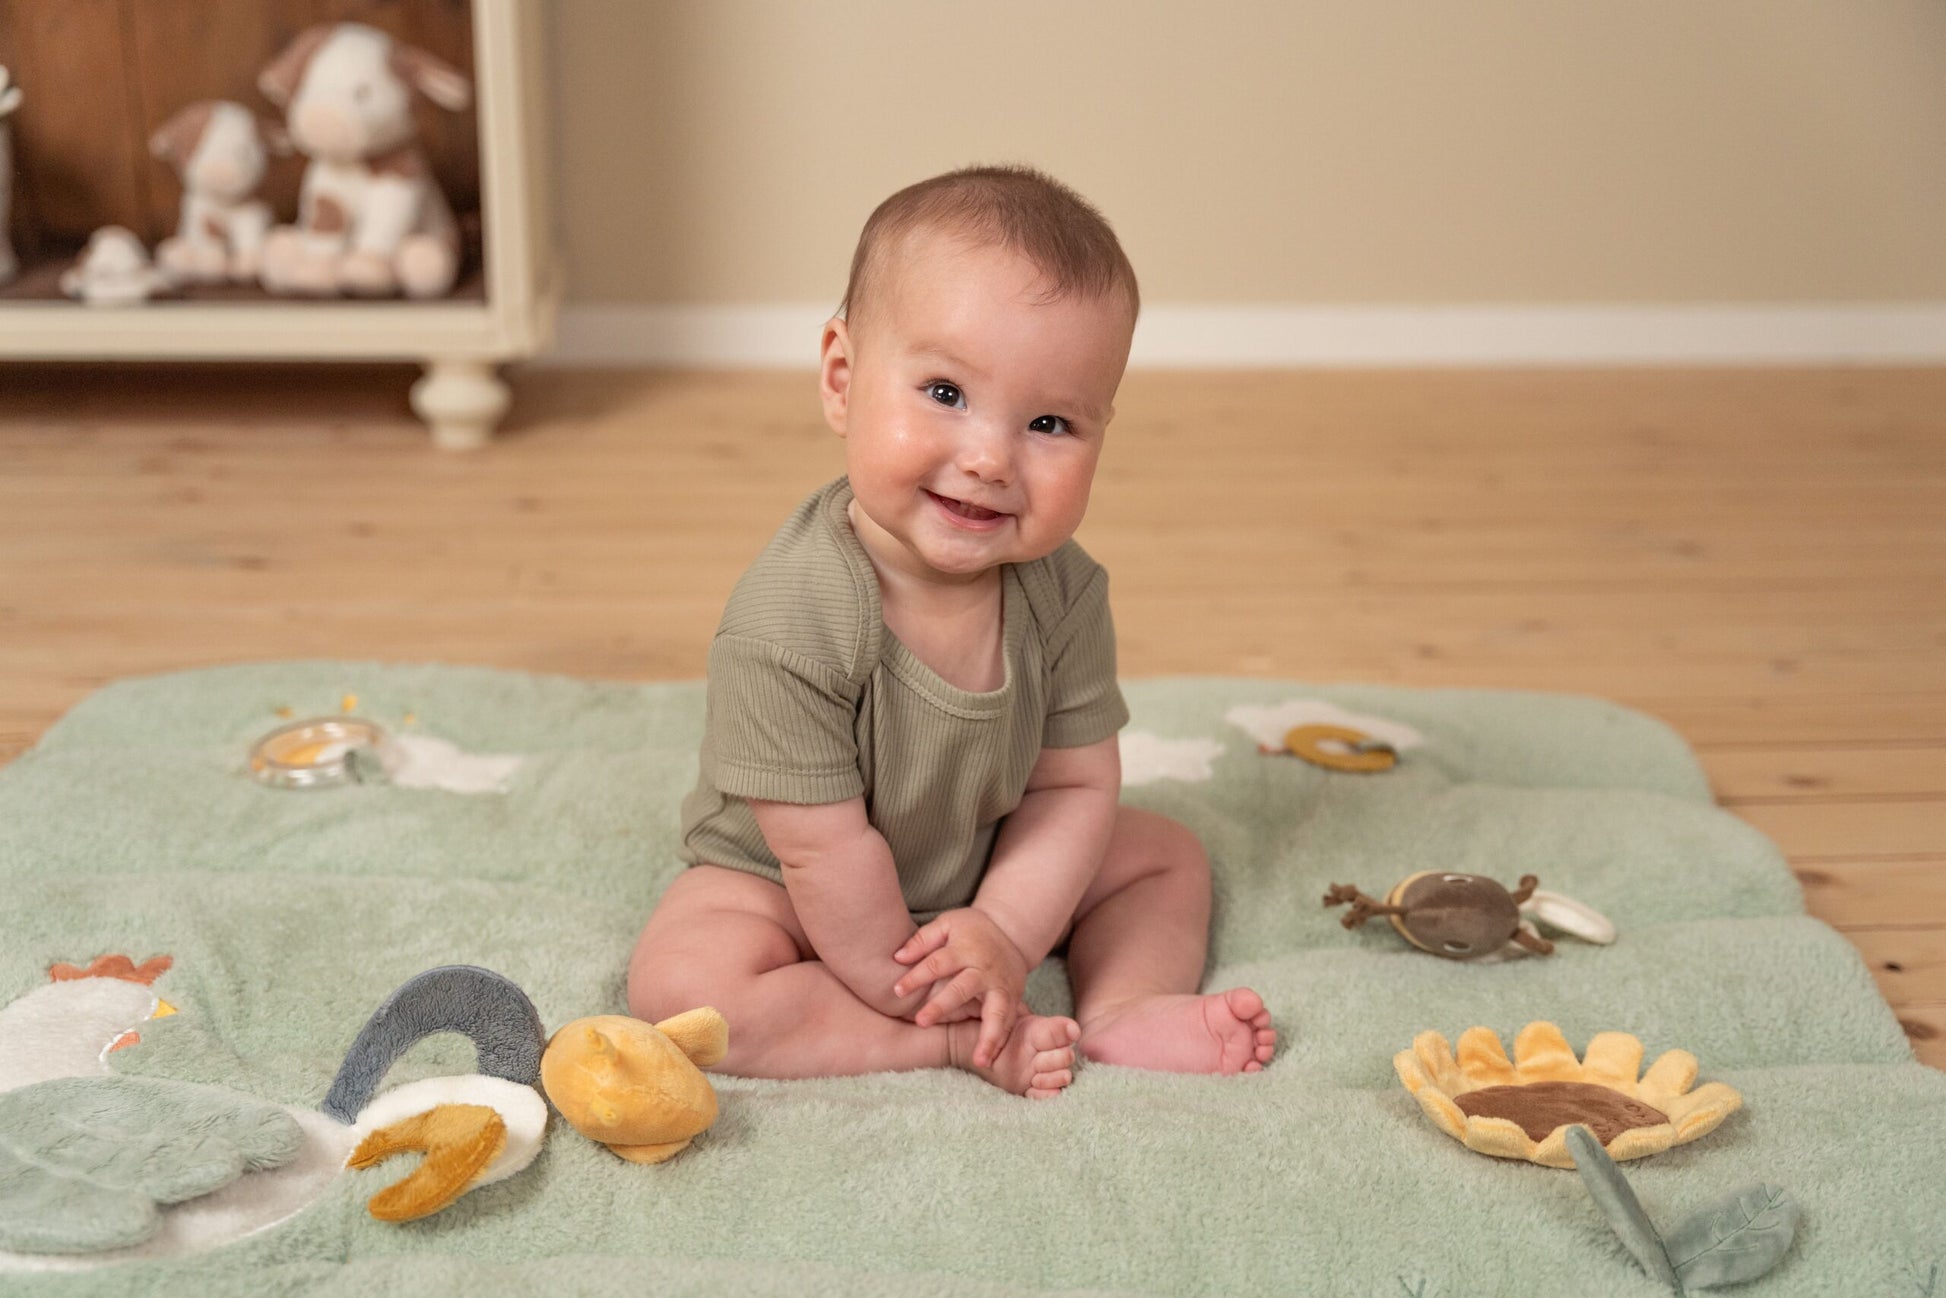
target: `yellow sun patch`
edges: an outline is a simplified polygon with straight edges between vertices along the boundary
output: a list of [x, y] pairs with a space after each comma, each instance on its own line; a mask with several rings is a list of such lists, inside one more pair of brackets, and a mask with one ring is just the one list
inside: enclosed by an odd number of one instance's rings
[[1423, 1032], [1393, 1060], [1400, 1079], [1435, 1125], [1476, 1152], [1567, 1169], [1575, 1165], [1566, 1143], [1567, 1131], [1578, 1125], [1590, 1128], [1614, 1160], [1627, 1160], [1657, 1153], [1708, 1134], [1743, 1103], [1739, 1092], [1715, 1081], [1693, 1089], [1699, 1062], [1686, 1050], [1669, 1050], [1638, 1076], [1644, 1049], [1638, 1038], [1620, 1031], [1596, 1034], [1579, 1060], [1554, 1023], [1539, 1021], [1528, 1024], [1516, 1037], [1514, 1058], [1510, 1061], [1497, 1034], [1484, 1026], [1471, 1028], [1460, 1037], [1457, 1056], [1442, 1033]]

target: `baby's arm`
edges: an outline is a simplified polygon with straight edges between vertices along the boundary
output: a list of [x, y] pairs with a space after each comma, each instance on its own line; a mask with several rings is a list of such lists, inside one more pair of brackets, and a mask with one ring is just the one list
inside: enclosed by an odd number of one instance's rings
[[989, 915], [1014, 943], [1030, 971], [1043, 961], [1061, 936], [1103, 860], [1117, 818], [1121, 776], [1118, 739], [1114, 736], [1077, 748], [1042, 749], [1020, 802], [1004, 819], [973, 906]]
[[843, 802], [808, 806], [752, 799], [748, 802], [767, 843], [780, 862], [788, 897], [818, 957], [860, 1000], [887, 1015], [904, 1018], [924, 1002], [928, 988], [900, 997], [890, 990], [904, 970], [891, 956], [917, 929], [905, 905], [889, 844], [868, 821], [862, 796]]

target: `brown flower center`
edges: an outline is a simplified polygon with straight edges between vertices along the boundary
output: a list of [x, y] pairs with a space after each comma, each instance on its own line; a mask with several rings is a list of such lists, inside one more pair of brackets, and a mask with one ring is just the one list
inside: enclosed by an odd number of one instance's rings
[[1458, 1109], [1470, 1116], [1506, 1118], [1518, 1124], [1532, 1140], [1541, 1141], [1559, 1126], [1580, 1124], [1589, 1127], [1604, 1146], [1625, 1130], [1662, 1125], [1670, 1120], [1663, 1112], [1608, 1087], [1587, 1082], [1545, 1081], [1522, 1085], [1490, 1086], [1453, 1097]]

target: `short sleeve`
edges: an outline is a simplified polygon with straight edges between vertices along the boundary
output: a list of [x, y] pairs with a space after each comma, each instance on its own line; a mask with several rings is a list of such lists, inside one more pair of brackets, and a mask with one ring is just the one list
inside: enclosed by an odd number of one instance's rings
[[731, 635], [717, 635], [709, 650], [705, 724], [714, 764], [713, 781], [719, 791], [732, 796], [802, 804], [844, 802], [865, 792], [855, 735], [856, 701], [840, 672], [774, 643]]
[[1130, 718], [1116, 678], [1116, 644], [1108, 600], [1106, 570], [1098, 568], [1048, 640], [1050, 679], [1048, 710], [1042, 737], [1043, 747], [1081, 747], [1115, 735]]

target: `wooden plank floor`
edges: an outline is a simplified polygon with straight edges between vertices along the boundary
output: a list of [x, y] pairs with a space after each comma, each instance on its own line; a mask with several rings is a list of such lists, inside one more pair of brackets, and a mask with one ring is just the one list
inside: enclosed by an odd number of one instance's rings
[[[1124, 675], [1218, 674], [1573, 691], [1610, 697], [1665, 717], [1699, 749], [1721, 801], [1780, 843], [1805, 885], [1809, 907], [1856, 942], [1926, 1061], [1946, 1067], [1946, 370], [1136, 374], [1127, 379], [1081, 540], [1112, 570]], [[727, 590], [790, 506], [841, 468], [840, 445], [822, 426], [809, 374], [531, 373], [520, 375], [507, 437], [481, 456], [436, 455], [405, 409], [406, 369], [36, 368], [0, 366], [0, 762], [13, 757], [81, 696], [115, 677], [241, 660], [317, 656], [456, 661], [611, 678], [695, 678]]]

